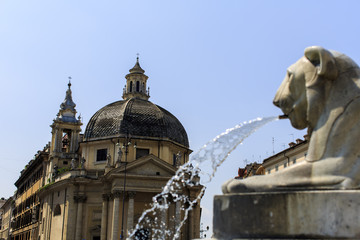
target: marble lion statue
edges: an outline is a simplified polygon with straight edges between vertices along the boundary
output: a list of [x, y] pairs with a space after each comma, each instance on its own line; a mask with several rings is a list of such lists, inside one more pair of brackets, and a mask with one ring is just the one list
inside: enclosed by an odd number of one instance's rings
[[356, 144], [360, 141], [360, 70], [357, 64], [344, 54], [334, 51], [329, 51], [319, 46], [313, 46], [305, 49], [304, 56], [288, 68], [286, 76], [275, 95], [274, 102], [284, 113], [283, 117], [290, 119], [292, 126], [298, 129], [308, 128], [308, 133], [310, 137], [308, 152], [304, 161], [278, 172], [267, 175], [250, 177], [243, 180], [232, 179], [224, 183], [222, 187], [223, 193], [237, 193], [242, 192], [315, 189], [358, 189], [360, 185], [360, 146]]

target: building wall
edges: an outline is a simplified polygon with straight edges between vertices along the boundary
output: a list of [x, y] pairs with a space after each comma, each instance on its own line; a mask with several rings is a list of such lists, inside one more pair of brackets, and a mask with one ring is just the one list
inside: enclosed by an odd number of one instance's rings
[[297, 143], [289, 143], [290, 147], [264, 160], [262, 165], [265, 169], [265, 174], [270, 174], [276, 172], [305, 160], [307, 152], [308, 146], [308, 139], [306, 135], [304, 140], [297, 139]]
[[[50, 239], [55, 240], [59, 240], [63, 239], [64, 231], [65, 218], [66, 206], [67, 208], [66, 201], [66, 189], [61, 189], [61, 190], [53, 192], [53, 196], [51, 208], [51, 219], [51, 229]], [[60, 213], [59, 211], [60, 208]]]
[[[188, 160], [189, 153], [187, 149], [165, 141], [161, 141], [138, 139], [132, 140], [132, 145], [128, 149], [127, 162], [134, 161], [136, 158], [136, 149], [149, 149], [149, 154], [152, 154], [160, 158], [168, 163], [172, 165], [173, 161], [174, 155], [181, 154], [181, 164]], [[119, 148], [123, 145], [123, 141], [121, 138], [118, 146], [117, 144], [118, 140], [104, 140], [100, 141], [88, 142], [81, 143], [81, 149], [82, 155], [86, 160], [85, 164], [87, 169], [95, 169], [102, 170], [106, 165], [108, 161], [96, 161], [97, 157], [97, 150], [102, 149], [106, 149], [111, 158], [111, 164], [113, 165], [117, 161]], [[123, 152], [122, 161], [125, 161], [125, 155]], [[137, 147], [135, 148], [133, 147], [136, 142]]]
[[37, 239], [38, 233], [38, 228], [40, 212], [40, 203], [38, 193], [40, 189], [43, 185], [44, 178], [43, 177], [44, 171], [43, 166], [43, 162], [47, 160], [48, 156], [48, 152], [49, 148], [46, 146], [43, 151], [39, 151], [35, 156], [35, 159], [30, 161], [29, 163], [21, 173], [21, 175], [15, 184], [17, 186], [17, 190], [14, 198], [14, 207], [12, 211], [12, 219], [11, 227], [12, 237], [15, 239]]
[[10, 198], [6, 200], [6, 201], [1, 208], [2, 212], [2, 217], [0, 235], [0, 239], [10, 240], [10, 235], [9, 237], [10, 229], [11, 225], [10, 227], [12, 213], [13, 199], [11, 196]]

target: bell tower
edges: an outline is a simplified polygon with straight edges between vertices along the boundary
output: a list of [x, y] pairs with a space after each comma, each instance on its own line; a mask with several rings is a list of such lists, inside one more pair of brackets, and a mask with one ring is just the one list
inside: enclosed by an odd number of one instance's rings
[[77, 152], [79, 144], [80, 138], [81, 126], [82, 124], [80, 116], [76, 120], [76, 115], [77, 111], [75, 109], [76, 104], [74, 103], [72, 99], [71, 83], [69, 80], [68, 87], [64, 101], [61, 103], [59, 111], [51, 126], [52, 130], [52, 137], [50, 151], [50, 159], [52, 159], [53, 164], [55, 164], [59, 167], [67, 167], [67, 165], [70, 165], [71, 160], [77, 158]]
[[126, 84], [123, 90], [123, 99], [126, 100], [132, 98], [137, 98], [145, 100], [148, 100], [150, 96], [149, 93], [149, 87], [147, 90], [147, 81], [148, 77], [143, 73], [145, 72], [140, 66], [139, 61], [139, 57], [137, 57], [137, 59], [136, 63], [133, 68], [129, 70], [130, 73], [125, 76], [126, 80]]

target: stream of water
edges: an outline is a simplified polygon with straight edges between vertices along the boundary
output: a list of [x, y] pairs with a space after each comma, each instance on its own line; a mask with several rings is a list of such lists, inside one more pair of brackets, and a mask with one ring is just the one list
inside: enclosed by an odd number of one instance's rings
[[[129, 239], [143, 240], [148, 239], [146, 235], [151, 234], [153, 239], [170, 239], [174, 240], [179, 239], [181, 233], [181, 229], [194, 205], [198, 203], [203, 195], [206, 187], [205, 185], [212, 180], [219, 166], [223, 163], [233, 150], [249, 136], [267, 123], [277, 120], [277, 117], [267, 117], [265, 118], [259, 118], [246, 122], [240, 124], [220, 134], [206, 144], [195, 153], [187, 163], [179, 167], [176, 173], [167, 183], [164, 187], [162, 192], [158, 194], [153, 198], [153, 202], [150, 208], [144, 211], [139, 219], [135, 229], [129, 235]], [[164, 221], [166, 213], [171, 204], [180, 203], [181, 207], [178, 211], [181, 210], [181, 219], [175, 216], [168, 222]], [[190, 199], [188, 195], [183, 194], [183, 191], [189, 188], [199, 188], [197, 196]], [[211, 166], [210, 171], [201, 171], [205, 167]], [[147, 230], [151, 228], [151, 233]]]

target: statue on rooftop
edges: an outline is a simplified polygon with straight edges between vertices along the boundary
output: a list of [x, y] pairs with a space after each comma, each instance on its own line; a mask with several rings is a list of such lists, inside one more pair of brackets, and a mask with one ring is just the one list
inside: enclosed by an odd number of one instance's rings
[[71, 170], [75, 170], [77, 168], [76, 165], [76, 159], [74, 158], [72, 158], [71, 163]]
[[54, 163], [53, 170], [53, 181], [57, 178], [58, 174], [58, 166], [55, 164]]
[[106, 166], [109, 167], [111, 166], [111, 155], [109, 154], [108, 153], [106, 159], [107, 163]]
[[86, 159], [83, 157], [81, 157], [80, 166], [81, 170], [84, 170], [85, 169], [85, 165]]

